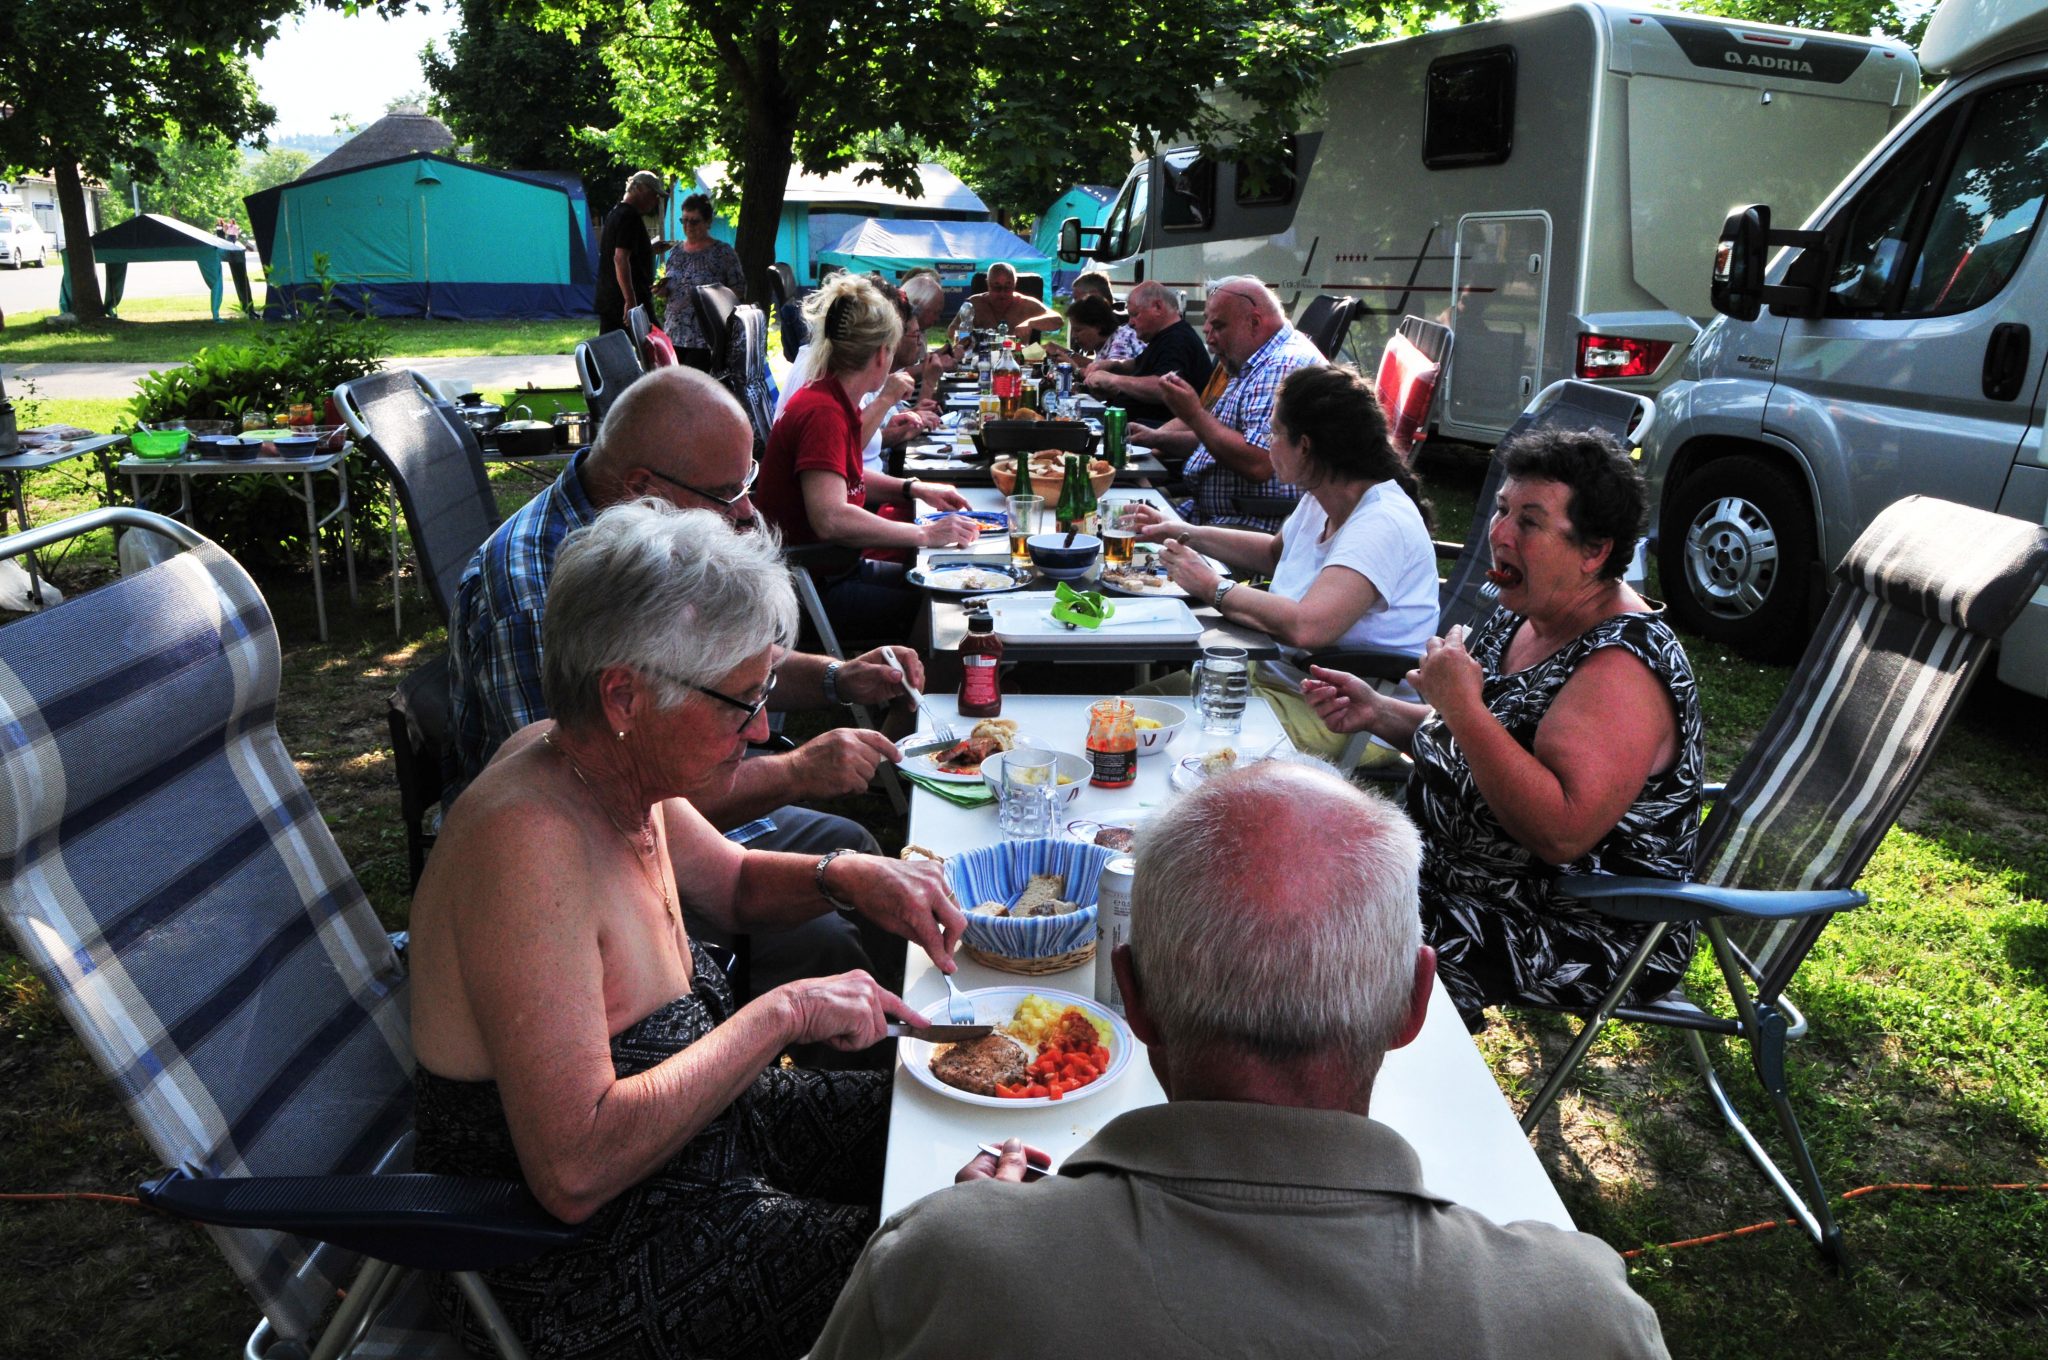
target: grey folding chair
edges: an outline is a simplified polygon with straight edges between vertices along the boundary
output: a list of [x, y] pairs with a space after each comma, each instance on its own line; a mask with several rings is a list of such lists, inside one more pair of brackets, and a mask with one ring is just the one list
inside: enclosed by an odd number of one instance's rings
[[621, 392], [644, 372], [634, 341], [625, 331], [612, 331], [589, 340], [579, 341], [573, 351], [581, 388], [594, 421], [600, 426], [604, 415]]
[[728, 359], [724, 371], [717, 375], [746, 411], [754, 436], [754, 456], [758, 460], [764, 451], [773, 419], [774, 403], [769, 391], [769, 373], [766, 337], [766, 320], [760, 308], [741, 304], [733, 309], [727, 324], [728, 330], [724, 349]]
[[654, 328], [654, 322], [647, 306], [643, 304], [629, 309], [625, 318], [627, 331], [638, 353], [646, 363], [648, 336]]
[[[502, 1326], [502, 1316], [475, 1272], [530, 1257], [574, 1238], [516, 1184], [411, 1174], [411, 1055], [404, 968], [328, 831], [274, 725], [282, 663], [270, 614], [252, 581], [228, 555], [184, 525], [137, 509], [115, 508], [72, 518], [0, 541], [0, 558], [112, 526], [144, 527], [187, 549], [156, 565], [0, 629], [0, 850], [7, 870], [0, 910], [18, 950], [41, 977], [168, 1173], [141, 1188], [146, 1204], [201, 1223], [264, 1313], [244, 1353], [251, 1360], [354, 1355], [458, 1356], [413, 1268], [453, 1270], [472, 1303]], [[347, 1297], [315, 1344], [316, 1328], [351, 1275]], [[522, 1356], [519, 1340], [503, 1331], [500, 1351]]]
[[737, 296], [730, 288], [715, 284], [697, 285], [692, 292], [692, 302], [699, 328], [705, 339], [709, 353], [707, 370], [712, 376], [723, 379], [730, 361], [729, 350], [730, 321], [739, 304]]
[[[1833, 915], [1867, 900], [1853, 885], [1921, 778], [1943, 733], [1994, 644], [2048, 574], [2048, 530], [2024, 521], [1917, 495], [1892, 504], [1859, 537], [1835, 572], [1841, 583], [1779, 704], [1736, 769], [1703, 826], [1692, 883], [1612, 876], [1566, 876], [1564, 890], [1605, 916], [1649, 926], [1644, 940], [1522, 1117], [1525, 1130], [1538, 1125], [1610, 1017], [1680, 1028], [1713, 1102], [1741, 1144], [1825, 1256], [1844, 1262], [1842, 1237], [1788, 1095], [1785, 1045], [1807, 1032], [1807, 1022], [1784, 992]], [[1735, 1013], [1731, 1018], [1709, 1014], [1676, 994], [1647, 1004], [1625, 1002], [1644, 963], [1669, 933], [1695, 930], [1705, 934]], [[1703, 1035], [1742, 1038], [1794, 1167], [1789, 1177], [1744, 1122], [1710, 1063]]]
[[[857, 561], [857, 552], [834, 544], [784, 546], [784, 556], [790, 567], [791, 577], [804, 618], [815, 634], [820, 652], [843, 661], [848, 655], [828, 614], [816, 583], [815, 573], [832, 575], [844, 570]], [[884, 764], [880, 773], [880, 783], [896, 815], [904, 815], [908, 809], [907, 796], [893, 766]], [[850, 706], [859, 725], [879, 732], [882, 716], [861, 704]]]

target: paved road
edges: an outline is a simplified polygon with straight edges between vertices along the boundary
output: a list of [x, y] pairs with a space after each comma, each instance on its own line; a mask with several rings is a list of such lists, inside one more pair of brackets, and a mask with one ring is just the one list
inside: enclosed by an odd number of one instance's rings
[[[124, 294], [125, 298], [145, 298], [191, 296], [202, 309], [208, 293], [196, 265], [186, 260], [130, 264]], [[10, 318], [29, 311], [55, 310], [62, 272], [59, 262], [54, 257], [48, 267], [0, 271], [0, 310]], [[232, 282], [226, 284], [228, 302], [233, 303]]]
[[[460, 384], [466, 390], [511, 390], [522, 387], [573, 388], [578, 384], [572, 357], [567, 355], [531, 355], [523, 356], [473, 356], [449, 358], [396, 358], [387, 360], [387, 366], [412, 368], [440, 381]], [[136, 382], [150, 371], [175, 366], [165, 363], [35, 363], [4, 366], [5, 381], [12, 390], [20, 392], [19, 378], [32, 378], [37, 395], [44, 398], [126, 398], [133, 395]]]

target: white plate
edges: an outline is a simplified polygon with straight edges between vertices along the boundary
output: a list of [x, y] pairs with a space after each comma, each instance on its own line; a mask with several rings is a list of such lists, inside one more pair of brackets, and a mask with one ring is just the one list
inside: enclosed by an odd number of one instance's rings
[[[1172, 787], [1183, 792], [1190, 791], [1205, 781], [1209, 776], [1202, 766], [1203, 755], [1185, 757], [1177, 762], [1169, 774], [1169, 781]], [[1244, 752], [1239, 751], [1237, 763], [1230, 768], [1242, 768], [1245, 764], [1250, 763]]]
[[954, 563], [912, 569], [905, 576], [911, 584], [936, 593], [959, 596], [993, 594], [1022, 589], [1030, 579], [1029, 569], [1019, 569], [1004, 565], [981, 563]]
[[[1008, 1109], [1063, 1105], [1086, 1098], [1114, 1083], [1129, 1066], [1138, 1044], [1124, 1020], [1099, 1002], [1079, 994], [1042, 987], [1016, 986], [980, 989], [962, 993], [975, 1007], [975, 1023], [1005, 1023], [1027, 997], [1034, 995], [1075, 1007], [1112, 1028], [1110, 1066], [1103, 1076], [1056, 1101], [1049, 1097], [1013, 1098], [977, 1095], [945, 1084], [932, 1075], [929, 1065], [937, 1045], [907, 1037], [898, 1041], [899, 1058], [913, 1079], [943, 1096], [969, 1104]], [[951, 1023], [947, 1000], [941, 999], [922, 1012], [932, 1023]]]
[[[983, 782], [978, 766], [975, 771], [962, 773], [941, 769], [935, 763], [936, 751], [906, 758], [898, 763], [898, 768], [923, 777], [950, 783], [975, 784]], [[902, 744], [915, 745], [919, 741], [930, 741], [929, 734], [921, 734], [919, 738]]]

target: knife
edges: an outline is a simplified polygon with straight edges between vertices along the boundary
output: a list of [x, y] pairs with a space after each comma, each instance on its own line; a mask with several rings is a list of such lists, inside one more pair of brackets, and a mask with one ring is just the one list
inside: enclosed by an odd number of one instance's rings
[[975, 1025], [931, 1025], [919, 1028], [904, 1022], [888, 1022], [885, 1027], [887, 1037], [913, 1038], [931, 1042], [953, 1042], [977, 1039], [990, 1035], [994, 1029], [993, 1024]]

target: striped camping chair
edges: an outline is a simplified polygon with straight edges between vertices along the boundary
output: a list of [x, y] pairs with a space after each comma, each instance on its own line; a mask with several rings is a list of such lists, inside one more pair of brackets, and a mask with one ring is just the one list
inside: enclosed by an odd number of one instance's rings
[[355, 1341], [357, 1354], [460, 1354], [401, 1265], [473, 1271], [462, 1242], [478, 1224], [538, 1225], [513, 1260], [567, 1238], [518, 1187], [406, 1174], [410, 1143], [412, 1061], [403, 967], [308, 794], [274, 726], [281, 661], [270, 614], [253, 583], [229, 556], [185, 526], [142, 511], [114, 508], [0, 541], [2, 557], [113, 524], [150, 528], [187, 548], [163, 563], [0, 629], [0, 848], [7, 881], [0, 907], [17, 947], [41, 977], [171, 1174], [143, 1189], [146, 1202], [209, 1224], [211, 1236], [265, 1314], [247, 1354], [301, 1354], [361, 1252], [368, 1258], [317, 1355]]
[[[1701, 833], [1695, 882], [1596, 876], [1568, 877], [1566, 889], [1597, 911], [1653, 928], [1522, 1118], [1533, 1130], [1609, 1017], [1681, 1027], [1711, 1097], [1745, 1148], [1825, 1255], [1843, 1264], [1841, 1236], [1786, 1092], [1785, 1044], [1803, 1034], [1807, 1023], [1783, 991], [1834, 914], [1867, 900], [1853, 886], [1915, 787], [1979, 668], [2048, 572], [2048, 529], [2018, 520], [1918, 495], [1894, 503], [1867, 528], [1836, 571], [1841, 583], [1779, 704], [1721, 793]], [[1650, 1005], [1621, 1005], [1642, 965], [1668, 930], [1694, 925], [1706, 936], [1733, 1002], [1733, 1018], [1711, 1016], [1674, 994]], [[1702, 1036], [1710, 1032], [1744, 1039], [1794, 1164], [1797, 1187], [1740, 1118], [1711, 1067]]]

